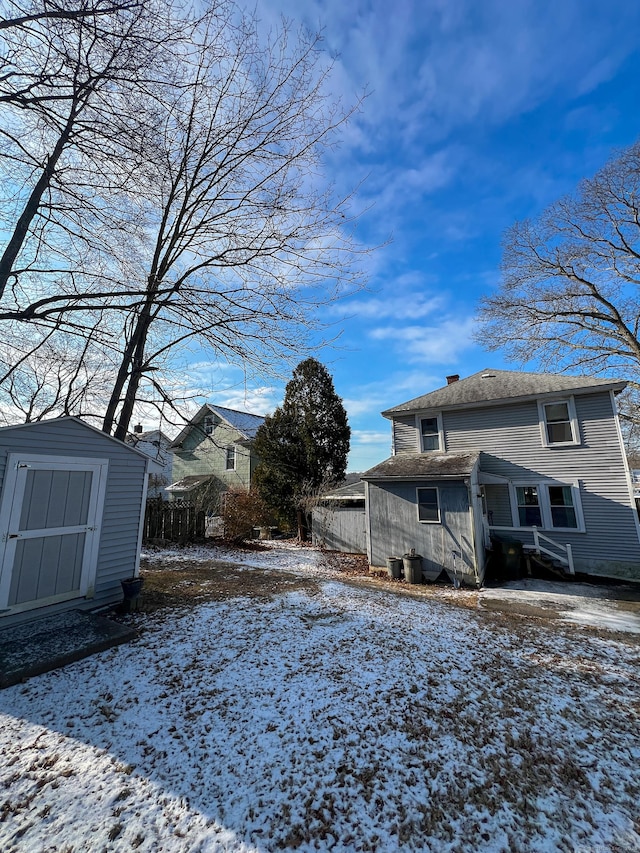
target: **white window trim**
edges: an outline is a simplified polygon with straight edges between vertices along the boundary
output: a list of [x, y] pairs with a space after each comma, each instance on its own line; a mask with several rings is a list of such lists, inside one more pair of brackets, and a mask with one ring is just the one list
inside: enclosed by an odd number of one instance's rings
[[[442, 416], [442, 412], [422, 412], [416, 416], [416, 426], [418, 439], [419, 451], [423, 453], [430, 453], [445, 452], [445, 441]], [[435, 418], [437, 419], [437, 423], [439, 440], [439, 446], [438, 450], [424, 450], [421, 423], [421, 419]]]
[[[418, 518], [418, 522], [421, 524], [441, 524], [441, 507], [439, 489], [437, 486], [421, 486], [416, 488], [416, 510]], [[438, 514], [438, 519], [434, 520], [420, 519], [420, 508], [419, 491], [423, 489], [432, 489], [436, 491]]]
[[[233, 470], [233, 471], [237, 470], [237, 450], [235, 445], [228, 445], [225, 449], [225, 470], [229, 471]], [[231, 466], [228, 465], [229, 457], [229, 452], [231, 449], [233, 452], [233, 465]]]
[[[536, 487], [538, 491], [538, 497], [542, 520], [542, 525], [540, 529], [550, 534], [557, 533], [586, 533], [586, 529], [581, 499], [580, 484], [579, 480], [569, 481], [545, 480], [535, 481], [515, 481], [509, 483], [513, 528], [523, 530], [532, 530], [531, 526], [520, 525], [517, 500], [517, 487]], [[576, 515], [577, 527], [554, 527], [552, 523], [551, 507], [548, 490], [549, 486], [570, 486], [572, 491], [573, 505]]]
[[[537, 401], [538, 409], [539, 421], [542, 444], [545, 447], [552, 448], [573, 446], [577, 446], [581, 444], [579, 425], [576, 412], [574, 396], [564, 396], [562, 397], [550, 398]], [[567, 442], [550, 442], [548, 438], [545, 405], [566, 403], [568, 408], [569, 419], [571, 426], [572, 436], [572, 440]]]

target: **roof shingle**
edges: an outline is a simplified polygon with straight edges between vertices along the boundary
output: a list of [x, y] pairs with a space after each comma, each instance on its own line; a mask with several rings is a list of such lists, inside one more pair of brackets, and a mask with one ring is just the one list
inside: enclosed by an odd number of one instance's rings
[[370, 469], [360, 476], [365, 480], [405, 479], [428, 479], [465, 477], [470, 475], [479, 458], [479, 452], [459, 453], [419, 453], [401, 453], [391, 457]]
[[555, 393], [587, 393], [591, 390], [602, 389], [622, 390], [627, 383], [617, 379], [559, 374], [506, 371], [487, 368], [474, 374], [382, 412], [385, 417], [424, 410], [462, 407]]

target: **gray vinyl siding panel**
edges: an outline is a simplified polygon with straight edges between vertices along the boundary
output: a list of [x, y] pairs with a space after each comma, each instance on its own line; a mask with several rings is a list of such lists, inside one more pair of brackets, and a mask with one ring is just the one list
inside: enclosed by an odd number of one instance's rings
[[[455, 452], [481, 450], [480, 469], [515, 481], [534, 483], [542, 479], [552, 479], [564, 482], [579, 481], [586, 533], [561, 532], [549, 534], [563, 543], [572, 545], [577, 562], [586, 570], [597, 572], [614, 562], [640, 563], [640, 545], [626, 477], [626, 464], [620, 444], [609, 395], [601, 393], [574, 396], [581, 441], [578, 446], [546, 447], [542, 444], [536, 401], [442, 413], [448, 451]], [[615, 556], [612, 552], [611, 542], [615, 542]]]
[[393, 424], [393, 445], [395, 453], [410, 452], [420, 451], [418, 432], [417, 432], [415, 416], [411, 415], [409, 416], [402, 416], [394, 419]]
[[[74, 420], [62, 419], [0, 430], [0, 495], [3, 487], [8, 453], [21, 453], [48, 456], [52, 455], [72, 458], [83, 457], [109, 460], [108, 472], [95, 582], [95, 593], [92, 599], [73, 599], [66, 607], [94, 609], [121, 601], [122, 595], [120, 580], [132, 576], [137, 567], [138, 553], [138, 535], [147, 460], [135, 451]], [[41, 611], [33, 610], [3, 618], [0, 624], [4, 627], [14, 621], [31, 618]], [[47, 613], [65, 609], [65, 605], [57, 605], [49, 609], [43, 608]]]
[[508, 486], [504, 485], [490, 484], [485, 486], [486, 505], [490, 520], [491, 525], [509, 527], [513, 524], [512, 518], [510, 497]]

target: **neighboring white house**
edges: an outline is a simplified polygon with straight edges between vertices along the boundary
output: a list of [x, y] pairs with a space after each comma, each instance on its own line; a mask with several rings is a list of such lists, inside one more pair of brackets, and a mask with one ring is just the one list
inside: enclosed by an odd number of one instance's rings
[[568, 571], [619, 578], [640, 579], [640, 528], [614, 399], [627, 383], [611, 379], [485, 369], [465, 379], [451, 376], [446, 386], [382, 412], [392, 422], [392, 456], [361, 476], [366, 483], [367, 549], [371, 566], [384, 566], [387, 558], [414, 550], [423, 556], [423, 570], [431, 577], [444, 568], [450, 575], [455, 568], [469, 583], [483, 582], [486, 550], [491, 533], [516, 538], [527, 549], [549, 548]]
[[172, 483], [173, 465], [173, 453], [170, 447], [172, 442], [161, 430], [151, 430], [131, 433], [127, 436], [126, 443], [140, 451], [157, 463], [154, 472], [149, 474], [148, 498], [159, 498], [168, 499], [166, 488]]

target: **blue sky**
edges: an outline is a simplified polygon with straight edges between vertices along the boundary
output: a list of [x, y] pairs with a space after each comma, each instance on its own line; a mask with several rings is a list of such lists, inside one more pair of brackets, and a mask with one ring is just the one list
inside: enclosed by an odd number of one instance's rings
[[[534, 215], [603, 165], [616, 149], [631, 144], [640, 134], [640, 4], [635, 0], [554, 0], [395, 0], [257, 0], [258, 15], [267, 23], [281, 13], [314, 29], [323, 26], [327, 50], [337, 57], [331, 86], [349, 103], [365, 88], [371, 92], [326, 168], [339, 189], [363, 180], [357, 200], [365, 210], [358, 226], [358, 238], [365, 245], [385, 244], [368, 259], [369, 288], [326, 316], [343, 333], [337, 347], [317, 354], [333, 374], [337, 392], [343, 397], [353, 433], [349, 470], [364, 470], [390, 455], [390, 429], [379, 411], [443, 385], [447, 374], [467, 375], [488, 365], [518, 369], [472, 341], [476, 301], [498, 285], [502, 234], [515, 220]], [[258, 386], [212, 396], [211, 401], [264, 413], [282, 402], [283, 386]]]

